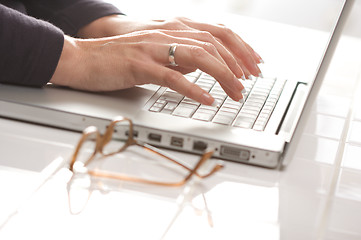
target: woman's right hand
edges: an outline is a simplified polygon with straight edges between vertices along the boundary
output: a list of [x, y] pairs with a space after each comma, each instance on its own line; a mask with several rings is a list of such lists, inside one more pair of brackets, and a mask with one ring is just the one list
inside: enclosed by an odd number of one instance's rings
[[[199, 69], [213, 76], [220, 84], [225, 91], [233, 100], [238, 101], [243, 98], [242, 92], [244, 88], [239, 80], [244, 74], [233, 55], [214, 37], [209, 33], [201, 31], [145, 30], [107, 38], [89, 39], [77, 39], [66, 36], [62, 54], [57, 68], [51, 80], [52, 83], [89, 91], [108, 91], [128, 88], [138, 85], [150, 83], [168, 87], [203, 104], [210, 105], [215, 101], [212, 96], [195, 84], [188, 81], [183, 74]], [[175, 62], [179, 65], [175, 67], [169, 65], [169, 49], [172, 44], [176, 44]]]

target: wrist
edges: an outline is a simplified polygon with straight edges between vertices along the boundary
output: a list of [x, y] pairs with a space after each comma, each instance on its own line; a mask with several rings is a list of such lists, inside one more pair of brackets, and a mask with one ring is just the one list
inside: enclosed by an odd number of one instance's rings
[[61, 55], [59, 59], [58, 64], [54, 73], [50, 81], [50, 82], [58, 85], [67, 86], [71, 86], [71, 82], [75, 79], [79, 77], [79, 76], [82, 71], [79, 65], [81, 56], [80, 52], [80, 48], [78, 42], [80, 40], [64, 35], [64, 43]]

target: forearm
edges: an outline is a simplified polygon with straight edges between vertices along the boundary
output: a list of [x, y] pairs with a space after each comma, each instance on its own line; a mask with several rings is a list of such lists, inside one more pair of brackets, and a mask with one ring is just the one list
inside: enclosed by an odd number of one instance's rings
[[93, 38], [106, 37], [127, 34], [132, 32], [165, 28], [162, 25], [163, 22], [157, 21], [143, 21], [126, 16], [124, 15], [118, 14], [116, 15], [112, 15], [103, 17], [96, 20], [90, 23], [79, 29], [77, 36], [84, 38]]
[[79, 29], [78, 33], [76, 34], [81, 38], [95, 38], [112, 36], [117, 35], [114, 29], [115, 28], [120, 28], [119, 24], [122, 25], [121, 23], [123, 20], [125, 16], [123, 15], [113, 15], [109, 16], [106, 16], [98, 19], [90, 23]]
[[23, 1], [26, 6], [28, 14], [37, 18], [45, 20], [53, 24], [63, 30], [64, 33], [70, 36], [77, 36], [79, 29], [96, 20], [105, 16], [120, 14], [122, 14], [121, 11], [114, 6], [108, 3], [98, 0], [27, 0], [28, 1]]
[[0, 70], [1, 74], [0, 78], [0, 82], [5, 83], [33, 86], [39, 87], [45, 85], [51, 77], [57, 65], [63, 44], [63, 33], [57, 28], [50, 24], [40, 20], [27, 16], [7, 7], [0, 5]]
[[58, 64], [52, 77], [49, 82], [59, 85], [66, 86], [71, 86], [77, 79], [81, 78], [84, 73], [84, 70], [81, 64], [82, 60], [81, 54], [80, 47], [76, 39], [65, 35], [64, 40], [63, 48], [59, 59]]

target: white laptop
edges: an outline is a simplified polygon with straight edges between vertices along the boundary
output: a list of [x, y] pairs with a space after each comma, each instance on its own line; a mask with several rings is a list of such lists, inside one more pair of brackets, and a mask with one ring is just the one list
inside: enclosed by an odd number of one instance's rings
[[[236, 103], [226, 96], [215, 80], [210, 76], [199, 71], [187, 75], [186, 77], [211, 93], [221, 105], [215, 107], [203, 106], [166, 88], [152, 85], [147, 85], [119, 91], [100, 93], [91, 93], [50, 85], [40, 89], [0, 84], [0, 116], [77, 131], [82, 131], [86, 126], [94, 125], [103, 130], [115, 116], [121, 115], [132, 119], [135, 125], [135, 135], [137, 139], [156, 146], [198, 154], [208, 147], [215, 148], [214, 157], [232, 161], [273, 168], [278, 166], [285, 154], [288, 145], [292, 142], [292, 138], [306, 103], [310, 105], [308, 96], [317, 94], [340, 34], [342, 26], [337, 27], [334, 33], [335, 25], [344, 22], [352, 2], [348, 0], [330, 1], [328, 10], [332, 8], [326, 19], [320, 17], [320, 22], [327, 23], [326, 29], [319, 30], [317, 21], [310, 28], [238, 16], [229, 16], [230, 27], [246, 36], [246, 40], [258, 51], [266, 62], [262, 68], [264, 77], [244, 82], [248, 93], [244, 104]], [[287, 10], [303, 17], [309, 15], [317, 16], [324, 8], [309, 8], [304, 12], [296, 6]]]

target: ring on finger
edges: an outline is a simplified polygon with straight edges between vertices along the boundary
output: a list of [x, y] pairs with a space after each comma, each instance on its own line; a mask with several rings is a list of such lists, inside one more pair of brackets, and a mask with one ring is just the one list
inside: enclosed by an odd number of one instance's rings
[[168, 58], [170, 66], [171, 66], [175, 67], [179, 65], [175, 62], [175, 53], [177, 46], [178, 45], [174, 43], [170, 45], [168, 54]]

